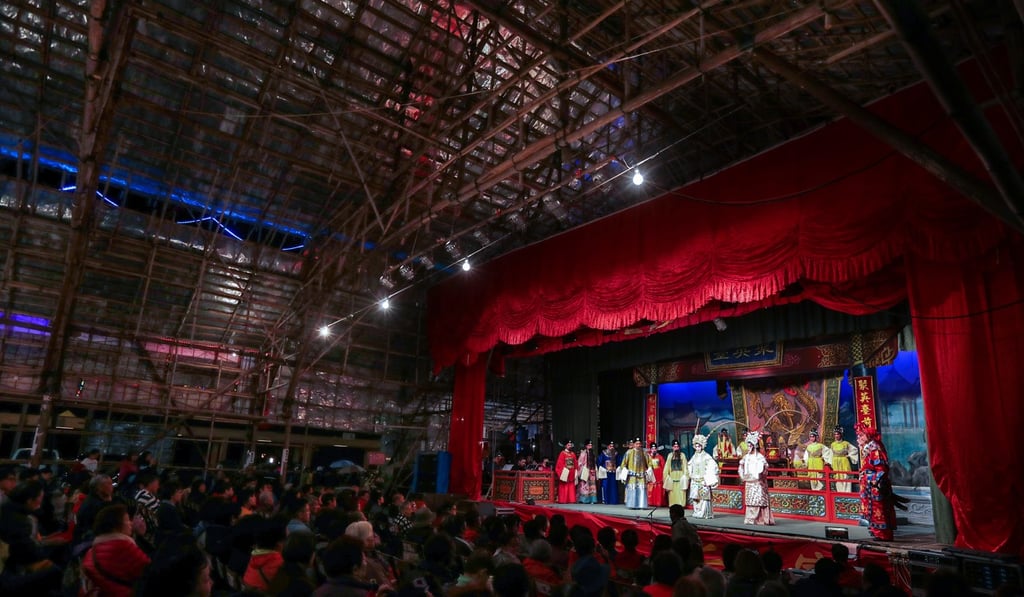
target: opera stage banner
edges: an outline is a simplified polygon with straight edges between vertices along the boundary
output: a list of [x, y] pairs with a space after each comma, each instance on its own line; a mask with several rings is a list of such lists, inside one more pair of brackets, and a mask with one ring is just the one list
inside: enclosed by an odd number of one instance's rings
[[872, 376], [859, 376], [851, 378], [854, 392], [854, 401], [858, 424], [877, 429], [877, 420], [875, 406], [875, 401], [874, 380]]
[[657, 440], [658, 424], [658, 398], [657, 394], [649, 394], [646, 399], [645, 408], [644, 441], [644, 447]]
[[734, 417], [737, 423], [749, 429], [758, 429], [776, 439], [783, 438], [786, 445], [800, 444], [806, 441], [809, 432], [832, 429], [838, 421], [838, 414], [841, 374], [788, 383], [772, 380], [762, 380], [757, 384], [742, 382], [734, 387], [733, 400]]

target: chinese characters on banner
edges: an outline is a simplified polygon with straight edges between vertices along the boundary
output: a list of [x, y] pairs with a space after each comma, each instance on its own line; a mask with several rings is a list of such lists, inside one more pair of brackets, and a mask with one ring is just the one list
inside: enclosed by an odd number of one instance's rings
[[875, 408], [874, 379], [870, 376], [860, 376], [852, 378], [854, 393], [854, 398], [857, 420], [857, 424], [877, 429], [877, 422]]
[[657, 410], [658, 398], [656, 394], [648, 394], [646, 402], [646, 407], [644, 431], [645, 446], [657, 441]]

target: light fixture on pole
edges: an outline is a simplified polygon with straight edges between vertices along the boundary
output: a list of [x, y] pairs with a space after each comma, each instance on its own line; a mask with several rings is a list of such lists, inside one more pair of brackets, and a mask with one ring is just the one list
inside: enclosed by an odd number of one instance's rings
[[713, 319], [713, 324], [717, 331], [722, 332], [726, 330], [728, 326], [727, 322], [723, 318], [717, 317]]

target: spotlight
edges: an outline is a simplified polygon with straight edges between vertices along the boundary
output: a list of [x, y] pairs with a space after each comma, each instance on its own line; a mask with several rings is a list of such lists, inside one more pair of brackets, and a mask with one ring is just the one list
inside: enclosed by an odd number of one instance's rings
[[637, 186], [642, 185], [644, 181], [644, 177], [638, 168], [637, 168], [632, 178], [633, 184]]
[[726, 330], [728, 326], [725, 320], [717, 317], [713, 319], [713, 323], [717, 331], [722, 332]]
[[388, 298], [384, 298], [379, 304], [380, 304], [380, 308], [383, 310], [388, 310], [390, 307], [390, 302]]
[[395, 285], [394, 281], [393, 281], [388, 273], [384, 273], [379, 279], [382, 286], [389, 290], [393, 289]]
[[419, 262], [425, 269], [430, 270], [434, 269], [435, 264], [431, 257], [427, 255], [423, 255], [419, 257]]
[[463, 271], [468, 271], [471, 269], [471, 265], [468, 259], [467, 259], [462, 262], [462, 266], [461, 266]]
[[462, 252], [459, 246], [455, 241], [449, 240], [444, 246], [446, 250], [452, 258], [457, 260], [462, 257]]
[[415, 271], [410, 263], [405, 263], [399, 267], [399, 272], [402, 277], [408, 281], [412, 281], [415, 276]]
[[330, 328], [327, 324], [319, 328], [319, 333], [321, 337], [328, 337], [330, 334]]

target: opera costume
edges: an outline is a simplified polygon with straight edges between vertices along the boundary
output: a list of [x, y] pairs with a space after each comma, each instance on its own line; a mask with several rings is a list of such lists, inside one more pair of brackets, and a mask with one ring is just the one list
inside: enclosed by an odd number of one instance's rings
[[664, 483], [668, 491], [668, 505], [686, 505], [686, 493], [689, 484], [688, 465], [686, 456], [680, 449], [680, 441], [674, 440], [672, 446], [672, 451], [666, 460], [664, 471]]
[[577, 499], [579, 503], [588, 504], [592, 504], [597, 503], [597, 464], [591, 440], [587, 439], [584, 445], [584, 449], [580, 451], [578, 462], [578, 469]]
[[737, 449], [733, 443], [726, 429], [722, 429], [719, 433], [719, 438], [713, 450], [713, 456], [716, 461], [720, 462], [723, 460], [733, 459], [738, 456]]
[[808, 471], [807, 477], [811, 479], [810, 487], [814, 490], [821, 490], [825, 487], [822, 481], [822, 473], [813, 471], [823, 471], [825, 463], [825, 454], [827, 447], [819, 441], [819, 434], [815, 431], [811, 431], [809, 435], [809, 442], [806, 446], [803, 460]]
[[657, 446], [655, 442], [650, 442], [648, 449], [648, 458], [650, 466], [652, 472], [651, 479], [647, 486], [648, 504], [651, 507], [660, 507], [666, 504], [664, 480], [664, 468], [665, 460], [657, 451]]
[[618, 481], [616, 477], [616, 472], [622, 461], [622, 457], [618, 453], [613, 442], [609, 442], [605, 450], [603, 450], [597, 458], [597, 466], [598, 468], [597, 477], [599, 481], [601, 496], [601, 502], [607, 504], [618, 504], [619, 500]]
[[632, 447], [626, 453], [622, 462], [622, 470], [619, 474], [626, 484], [625, 491], [625, 505], [631, 509], [640, 509], [648, 507], [647, 496], [647, 480], [651, 472], [649, 459], [643, 449], [641, 439], [635, 439]]
[[688, 462], [689, 494], [694, 518], [713, 519], [712, 496], [712, 490], [719, 485], [719, 466], [713, 457], [704, 451], [707, 443], [707, 437], [696, 433], [692, 438], [692, 442], [695, 452]]
[[[834, 430], [834, 441], [830, 444], [831, 456], [829, 463], [834, 473], [841, 473], [855, 470], [853, 465], [858, 463], [859, 452], [856, 446], [843, 439], [843, 428], [837, 425]], [[852, 477], [840, 474], [833, 477], [837, 480], [835, 484], [836, 491], [849, 493], [852, 489]], [[838, 480], [840, 479], [851, 479], [849, 480]]]
[[774, 525], [775, 521], [771, 512], [767, 483], [768, 461], [758, 448], [759, 432], [753, 431], [746, 434], [745, 440], [748, 446], [748, 453], [741, 458], [738, 468], [738, 473], [744, 484], [744, 495], [745, 509], [744, 524], [765, 525]]
[[895, 507], [897, 499], [892, 489], [888, 457], [878, 430], [857, 425], [857, 438], [861, 453], [860, 485], [861, 501], [861, 524], [866, 523], [870, 532], [876, 539], [888, 541], [893, 539], [896, 523]]
[[571, 440], [566, 440], [564, 449], [560, 452], [556, 461], [555, 471], [557, 483], [558, 502], [563, 504], [576, 503], [576, 492], [577, 470], [578, 459], [572, 450], [573, 444]]

